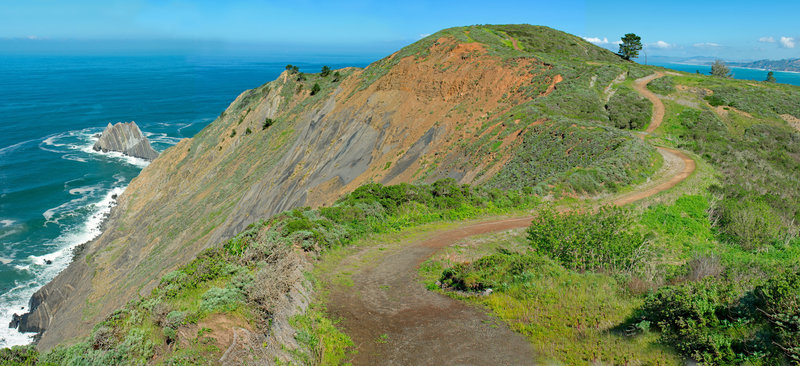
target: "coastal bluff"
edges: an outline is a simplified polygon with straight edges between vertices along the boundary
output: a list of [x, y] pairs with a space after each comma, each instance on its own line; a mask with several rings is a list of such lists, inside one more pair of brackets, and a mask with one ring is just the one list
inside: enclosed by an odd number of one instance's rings
[[158, 152], [153, 149], [148, 140], [141, 131], [134, 121], [128, 123], [122, 122], [113, 125], [109, 123], [93, 147], [94, 151], [101, 151], [106, 152], [113, 151], [120, 152], [126, 155], [151, 161], [158, 156]]

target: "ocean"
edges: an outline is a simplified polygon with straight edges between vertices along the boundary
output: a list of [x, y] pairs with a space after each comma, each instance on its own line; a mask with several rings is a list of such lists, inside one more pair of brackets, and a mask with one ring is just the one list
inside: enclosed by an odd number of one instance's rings
[[[734, 79], [765, 81], [768, 71], [766, 70], [730, 67]], [[694, 73], [699, 72], [708, 75], [711, 69], [710, 65], [699, 65], [672, 63], [649, 63], [652, 65], [659, 66], [685, 72]], [[788, 72], [774, 71], [774, 75], [778, 83], [796, 85], [800, 86], [800, 73], [792, 72]]]
[[113, 198], [120, 193], [148, 162], [114, 153], [102, 153], [91, 150], [97, 135], [108, 123], [135, 121], [159, 152], [183, 139], [193, 136], [212, 121], [243, 91], [275, 79], [288, 63], [299, 65], [301, 71], [318, 72], [323, 65], [338, 68], [348, 66], [364, 67], [371, 61], [328, 57], [305, 57], [299, 61], [252, 57], [156, 56], [47, 56], [0, 54], [0, 198], [0, 347], [31, 343], [30, 334], [22, 334], [6, 326], [13, 314], [26, 312], [30, 296], [67, 266], [71, 260], [73, 247], [99, 236], [102, 220], [115, 203]]

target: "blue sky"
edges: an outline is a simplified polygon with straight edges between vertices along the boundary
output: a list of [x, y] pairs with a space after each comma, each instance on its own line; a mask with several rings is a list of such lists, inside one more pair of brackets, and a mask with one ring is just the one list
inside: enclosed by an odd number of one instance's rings
[[800, 28], [796, 19], [800, 13], [800, 1], [658, 1], [540, 1], [536, 0], [520, 1], [350, 1], [261, 1], [87, 0], [0, 0], [0, 52], [24, 51], [61, 52], [89, 50], [198, 52], [287, 53], [316, 52], [330, 54], [386, 54], [439, 29], [460, 25], [495, 23], [525, 23], [545, 25], [591, 39], [599, 45], [616, 50], [615, 43], [623, 33], [634, 32], [642, 37], [648, 55], [721, 57], [727, 59], [747, 59], [800, 57]]

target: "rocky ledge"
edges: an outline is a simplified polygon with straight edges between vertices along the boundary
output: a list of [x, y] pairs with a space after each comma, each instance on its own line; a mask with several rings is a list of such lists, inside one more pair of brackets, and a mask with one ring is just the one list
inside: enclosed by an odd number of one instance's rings
[[158, 156], [158, 152], [154, 150], [135, 122], [124, 123], [124, 121], [113, 125], [109, 123], [93, 147], [94, 151], [101, 151], [105, 152], [114, 151], [120, 152], [126, 155], [143, 159], [150, 161], [154, 159]]

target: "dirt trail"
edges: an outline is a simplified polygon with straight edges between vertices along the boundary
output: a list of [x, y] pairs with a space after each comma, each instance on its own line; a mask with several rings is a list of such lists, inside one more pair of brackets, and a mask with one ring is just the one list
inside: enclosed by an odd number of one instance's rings
[[[331, 290], [328, 309], [333, 316], [342, 320], [340, 324], [355, 343], [358, 352], [352, 361], [354, 365], [523, 365], [536, 363], [536, 357], [529, 342], [521, 335], [512, 331], [502, 322], [487, 314], [485, 310], [428, 290], [419, 281], [416, 267], [437, 250], [474, 235], [527, 227], [533, 217], [522, 217], [464, 224], [460, 227], [431, 233], [424, 240], [407, 243], [392, 243], [383, 248], [366, 247], [344, 258], [337, 275], [349, 275], [348, 269], [356, 268], [352, 276], [352, 286], [336, 286]], [[629, 204], [671, 188], [691, 175], [695, 168], [695, 162], [683, 153], [673, 149], [657, 147], [665, 160], [660, 180], [646, 184], [644, 188], [615, 198], [609, 201], [617, 205]], [[660, 125], [663, 114], [663, 105], [657, 97], [644, 88], [647, 82], [661, 76], [655, 74], [637, 81], [637, 89], [643, 94], [652, 96], [655, 111], [651, 127]]]
[[663, 72], [657, 72], [651, 75], [635, 80], [634, 87], [638, 92], [649, 100], [650, 100], [653, 105], [653, 109], [650, 123], [646, 131], [647, 133], [651, 133], [657, 129], [663, 119], [665, 112], [664, 106], [660, 99], [653, 93], [647, 89], [646, 85], [653, 80], [664, 76]]

